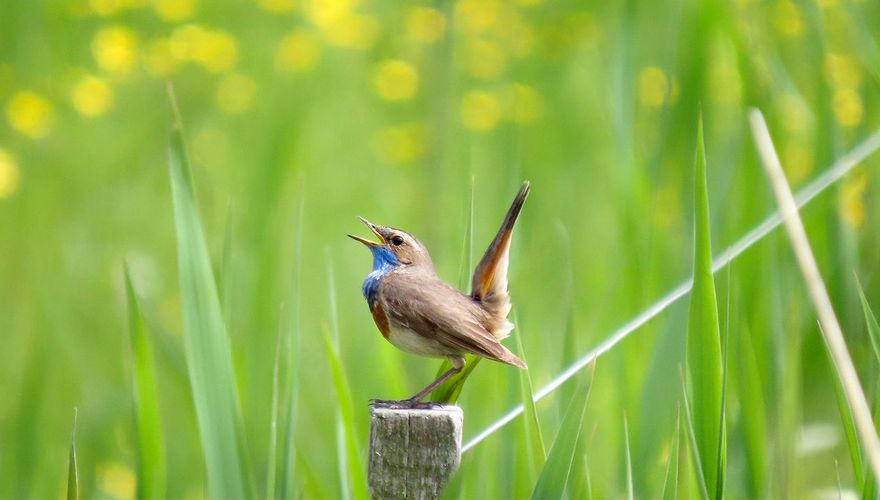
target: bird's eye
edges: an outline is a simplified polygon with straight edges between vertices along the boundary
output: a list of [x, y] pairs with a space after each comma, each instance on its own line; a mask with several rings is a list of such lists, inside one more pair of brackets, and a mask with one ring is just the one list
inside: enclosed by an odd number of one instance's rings
[[398, 235], [391, 238], [391, 241], [393, 245], [398, 246], [402, 245], [404, 243], [404, 239], [400, 236]]

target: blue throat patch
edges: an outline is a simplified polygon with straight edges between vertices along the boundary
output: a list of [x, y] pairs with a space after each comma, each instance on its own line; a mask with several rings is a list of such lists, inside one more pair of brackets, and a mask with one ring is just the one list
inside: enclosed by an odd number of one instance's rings
[[378, 298], [378, 289], [382, 278], [400, 264], [395, 254], [387, 246], [371, 246], [370, 249], [373, 255], [373, 270], [367, 277], [363, 283], [362, 290], [365, 297], [371, 310], [374, 308]]

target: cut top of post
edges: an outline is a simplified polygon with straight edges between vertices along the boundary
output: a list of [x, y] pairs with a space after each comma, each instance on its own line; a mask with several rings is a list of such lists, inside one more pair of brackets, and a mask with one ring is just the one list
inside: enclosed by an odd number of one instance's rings
[[371, 425], [368, 481], [371, 495], [374, 499], [401, 498], [437, 499], [460, 463], [463, 416], [461, 408], [449, 404], [430, 409], [399, 409], [376, 407], [371, 409]]

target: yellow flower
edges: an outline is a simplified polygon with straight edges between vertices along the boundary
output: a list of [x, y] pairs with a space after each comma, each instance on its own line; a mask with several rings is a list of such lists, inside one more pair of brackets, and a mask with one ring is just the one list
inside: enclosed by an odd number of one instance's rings
[[307, 14], [312, 23], [321, 28], [325, 28], [336, 22], [343, 17], [351, 13], [354, 6], [352, 0], [313, 0], [307, 4]]
[[151, 76], [162, 78], [170, 75], [177, 71], [181, 61], [173, 55], [171, 44], [167, 38], [160, 38], [150, 42], [146, 48], [143, 58], [143, 63], [146, 70]]
[[294, 11], [296, 6], [294, 0], [256, 0], [259, 7], [271, 13], [280, 14], [288, 13]]
[[497, 44], [483, 40], [476, 40], [470, 43], [466, 55], [465, 62], [468, 73], [472, 76], [479, 79], [491, 79], [496, 78], [502, 74], [506, 66], [507, 58], [504, 52]]
[[800, 8], [792, 2], [787, 0], [783, 0], [775, 5], [774, 20], [777, 30], [782, 34], [788, 37], [798, 37], [804, 32], [804, 23], [802, 14]]
[[169, 22], [173, 22], [182, 21], [193, 16], [196, 10], [198, 2], [197, 0], [152, 0], [152, 7], [160, 19]]
[[54, 111], [51, 103], [37, 93], [30, 91], [18, 91], [8, 102], [6, 110], [7, 118], [12, 127], [27, 136], [35, 139], [43, 137], [48, 134], [54, 122]]
[[644, 106], [654, 108], [662, 106], [668, 96], [670, 87], [668, 78], [666, 74], [661, 68], [654, 66], [649, 66], [642, 69], [638, 75], [638, 94], [640, 103]]
[[845, 127], [855, 127], [861, 123], [863, 116], [863, 105], [861, 97], [855, 90], [848, 88], [839, 88], [833, 92], [832, 107], [835, 116], [838, 122]]
[[232, 36], [224, 32], [216, 31], [208, 31], [196, 51], [194, 60], [200, 64], [209, 71], [217, 73], [229, 70], [237, 64], [238, 56], [238, 50], [236, 41]]
[[74, 85], [70, 93], [70, 98], [75, 109], [81, 114], [88, 117], [95, 117], [104, 114], [113, 105], [113, 91], [109, 84], [103, 79], [90, 75], [86, 75], [79, 79]]
[[171, 54], [177, 59], [194, 61], [209, 71], [216, 73], [227, 71], [234, 67], [238, 59], [238, 49], [236, 41], [231, 35], [221, 31], [208, 30], [198, 25], [188, 24], [175, 29], [172, 33], [169, 41]]
[[446, 25], [446, 18], [443, 12], [433, 8], [419, 6], [410, 8], [407, 15], [406, 23], [407, 35], [413, 40], [423, 43], [432, 43], [441, 40], [444, 36]]
[[97, 477], [100, 488], [105, 492], [116, 498], [133, 498], [135, 494], [136, 482], [135, 476], [132, 470], [128, 467], [122, 464], [116, 463], [107, 463], [98, 465], [97, 472]]
[[781, 160], [788, 177], [789, 182], [796, 184], [807, 179], [814, 168], [814, 157], [811, 150], [804, 146], [805, 141], [793, 140], [784, 146], [781, 152]]
[[280, 71], [308, 71], [314, 68], [320, 57], [321, 51], [320, 43], [318, 37], [314, 34], [310, 32], [302, 30], [294, 30], [283, 37], [276, 51], [275, 58], [275, 67]]
[[501, 15], [502, 5], [501, 1], [497, 0], [459, 0], [456, 4], [456, 12], [459, 18], [464, 21], [464, 26], [473, 34], [480, 33], [497, 24]]
[[507, 98], [509, 103], [507, 107], [509, 120], [521, 125], [526, 125], [534, 122], [543, 114], [544, 106], [543, 99], [539, 92], [532, 87], [524, 84], [517, 83], [510, 86], [507, 91]]
[[0, 199], [8, 198], [16, 192], [20, 184], [20, 171], [16, 160], [13, 155], [0, 148]]
[[851, 226], [858, 228], [863, 225], [866, 217], [866, 208], [864, 196], [868, 186], [868, 177], [865, 170], [859, 170], [850, 175], [845, 182], [839, 195], [838, 204], [838, 211], [842, 219]]
[[379, 34], [379, 24], [373, 16], [350, 13], [335, 19], [321, 28], [328, 44], [349, 49], [366, 50], [373, 46]]
[[462, 99], [460, 111], [462, 121], [465, 127], [471, 130], [483, 132], [492, 130], [497, 126], [502, 114], [502, 108], [498, 98], [495, 94], [484, 91], [469, 91]]
[[774, 99], [773, 105], [775, 113], [779, 118], [784, 128], [789, 132], [795, 134], [805, 133], [809, 131], [812, 123], [812, 117], [810, 113], [810, 109], [799, 95], [795, 93], [785, 93]]
[[91, 46], [92, 53], [99, 67], [108, 72], [118, 76], [127, 75], [133, 68], [136, 58], [138, 39], [137, 35], [129, 28], [122, 26], [110, 26], [100, 30], [94, 35]]
[[250, 77], [246, 75], [238, 73], [233, 73], [223, 78], [220, 82], [215, 95], [218, 107], [222, 111], [231, 114], [237, 114], [242, 113], [252, 108], [257, 90], [256, 82]]
[[856, 88], [861, 84], [862, 76], [858, 63], [853, 57], [847, 54], [830, 53], [826, 55], [823, 66], [825, 76], [829, 83], [834, 86]]
[[396, 126], [384, 127], [373, 135], [372, 146], [374, 153], [381, 162], [393, 165], [409, 163], [422, 157], [425, 151], [426, 133], [423, 125], [416, 123], [412, 123]]
[[411, 99], [415, 94], [418, 89], [420, 80], [418, 71], [409, 63], [399, 60], [386, 60], [379, 63], [374, 71], [373, 78], [373, 83], [375, 90], [381, 99], [392, 101], [403, 101]]

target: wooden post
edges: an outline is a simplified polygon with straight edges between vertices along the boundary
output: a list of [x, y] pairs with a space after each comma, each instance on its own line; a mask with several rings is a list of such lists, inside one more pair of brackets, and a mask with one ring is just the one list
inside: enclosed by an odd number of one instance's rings
[[461, 408], [451, 405], [444, 405], [429, 409], [401, 409], [381, 407], [373, 407], [371, 411], [371, 424], [368, 480], [372, 499], [437, 499], [460, 463], [463, 416]]

